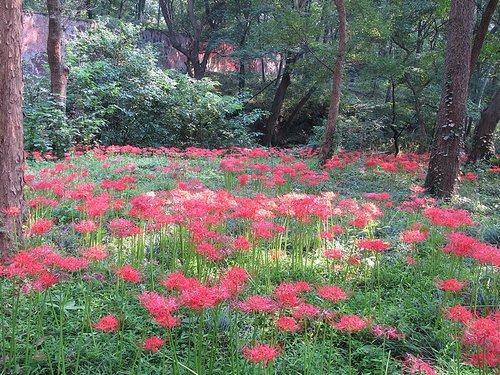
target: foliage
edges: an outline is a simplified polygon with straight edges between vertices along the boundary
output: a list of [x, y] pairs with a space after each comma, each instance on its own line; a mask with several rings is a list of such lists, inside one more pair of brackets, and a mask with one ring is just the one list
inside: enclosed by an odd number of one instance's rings
[[99, 121], [99, 130], [95, 135], [102, 144], [128, 144], [140, 146], [170, 146], [185, 147], [189, 146], [216, 147], [235, 145], [248, 146], [252, 144], [252, 136], [248, 131], [248, 126], [262, 115], [262, 111], [243, 112], [242, 99], [235, 97], [218, 94], [218, 83], [209, 79], [195, 80], [174, 71], [163, 71], [157, 65], [157, 55], [152, 46], [136, 47], [138, 28], [124, 24], [118, 24], [116, 28], [111, 28], [109, 24], [98, 24], [69, 45], [69, 61], [71, 72], [68, 105], [71, 110], [70, 117], [86, 122]]

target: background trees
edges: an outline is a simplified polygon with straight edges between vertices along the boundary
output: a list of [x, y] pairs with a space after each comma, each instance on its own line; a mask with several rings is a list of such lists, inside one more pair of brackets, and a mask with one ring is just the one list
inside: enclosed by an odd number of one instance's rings
[[[207, 77], [221, 83], [213, 89], [219, 94], [236, 97], [243, 103], [240, 110], [227, 115], [226, 119], [247, 114], [256, 108], [267, 113], [248, 127], [248, 131], [261, 133], [259, 140], [261, 144], [279, 146], [306, 144], [317, 147], [322, 143], [332, 91], [331, 81], [341, 30], [334, 1], [326, 0], [276, 1], [248, 0], [150, 0], [67, 0], [63, 15], [84, 18], [109, 17], [117, 28], [117, 20], [134, 25], [162, 38], [168, 38], [178, 57], [185, 62], [187, 72], [196, 79]], [[397, 153], [400, 148], [422, 152], [429, 150], [439, 105], [444, 67], [450, 2], [437, 0], [402, 1], [345, 1], [346, 12], [349, 19], [349, 44], [345, 55], [343, 95], [339, 105], [337, 128], [332, 144], [334, 149], [375, 147]], [[464, 137], [465, 146], [470, 150], [478, 150], [482, 144], [492, 149], [496, 127], [495, 116], [491, 116], [498, 81], [499, 19], [497, 0], [477, 0], [473, 21], [475, 25], [475, 39], [471, 61], [471, 74]], [[29, 96], [25, 109], [29, 131], [31, 115], [41, 117]], [[25, 8], [44, 11], [47, 0], [25, 0]], [[61, 129], [57, 124], [42, 134], [73, 134], [72, 139], [82, 140], [83, 135], [50, 129]], [[476, 124], [492, 123], [489, 127], [476, 130]], [[74, 115], [68, 107], [69, 126]], [[475, 133], [485, 142], [474, 140]], [[483, 111], [486, 117], [484, 121], [479, 121]], [[29, 145], [40, 143], [27, 139]], [[491, 102], [492, 109], [484, 111]], [[57, 121], [53, 115], [49, 121]], [[480, 155], [491, 155], [490, 151]]]

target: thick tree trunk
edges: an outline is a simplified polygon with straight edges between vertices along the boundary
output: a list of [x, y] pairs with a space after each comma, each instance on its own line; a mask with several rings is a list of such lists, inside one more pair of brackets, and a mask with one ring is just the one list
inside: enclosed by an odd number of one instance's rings
[[474, 0], [452, 0], [451, 5], [447, 37], [447, 46], [441, 98], [434, 135], [428, 171], [425, 183], [428, 192], [438, 197], [448, 198], [453, 194], [460, 167], [460, 157], [463, 150], [463, 135], [465, 127], [465, 118], [470, 66], [470, 60], [474, 7]]
[[470, 162], [475, 162], [479, 160], [486, 160], [495, 155], [494, 139], [494, 135], [497, 125], [500, 120], [500, 90], [497, 90], [496, 94], [490, 102], [488, 106], [481, 114], [480, 119], [476, 128], [470, 153], [469, 158]]
[[477, 62], [486, 36], [491, 19], [496, 9], [499, 0], [489, 0], [489, 1], [484, 11], [480, 22], [475, 34], [471, 52], [470, 65], [469, 79], [471, 78], [476, 67]]
[[51, 76], [51, 93], [58, 104], [63, 108], [65, 108], [66, 98], [66, 91], [69, 72], [68, 67], [64, 64], [63, 57], [63, 33], [61, 20], [62, 12], [62, 8], [60, 0], [47, 0], [47, 6], [49, 18], [49, 24], [47, 44], [47, 50], [48, 60]]
[[21, 50], [22, 23], [21, 19], [22, 9], [22, 0], [4, 0], [1, 6], [0, 17], [0, 258], [14, 251], [14, 241], [16, 234], [20, 240], [21, 232], [21, 211], [23, 204], [23, 167], [24, 163], [23, 148], [22, 103], [23, 82], [22, 77]]
[[348, 38], [347, 33], [347, 22], [345, 6], [343, 0], [335, 0], [335, 3], [339, 18], [339, 48], [334, 69], [333, 78], [332, 91], [327, 123], [324, 134], [323, 142], [320, 153], [321, 164], [323, 165], [330, 156], [331, 156], [333, 143], [333, 136], [335, 131], [339, 109], [341, 90], [343, 68], [345, 57], [347, 50], [347, 42]]

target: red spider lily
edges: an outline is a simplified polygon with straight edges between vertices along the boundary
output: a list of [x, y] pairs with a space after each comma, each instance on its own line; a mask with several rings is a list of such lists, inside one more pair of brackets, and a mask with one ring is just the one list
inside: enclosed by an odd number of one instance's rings
[[186, 278], [182, 273], [178, 272], [172, 272], [168, 277], [160, 281], [161, 285], [169, 289], [177, 290], [182, 291], [187, 288], [200, 287], [201, 283], [197, 279], [193, 278]]
[[293, 307], [293, 309], [292, 314], [295, 319], [302, 319], [306, 317], [311, 319], [319, 315], [320, 311], [317, 307], [311, 304], [300, 302], [297, 306]]
[[38, 220], [34, 222], [32, 226], [28, 229], [28, 233], [31, 235], [43, 235], [49, 232], [53, 225], [53, 221], [48, 219], [38, 219]]
[[343, 257], [344, 255], [341, 250], [336, 249], [332, 249], [330, 250], [326, 250], [323, 254], [324, 257], [331, 259], [339, 259]]
[[137, 235], [141, 234], [141, 230], [132, 220], [121, 218], [113, 219], [107, 224], [113, 236], [118, 238], [122, 238], [130, 236]]
[[244, 301], [242, 301], [237, 305], [238, 309], [244, 312], [265, 312], [267, 313], [272, 312], [276, 309], [276, 305], [274, 301], [270, 298], [257, 295], [248, 298]]
[[146, 291], [139, 296], [139, 300], [143, 306], [147, 309], [152, 316], [156, 322], [163, 326], [171, 328], [180, 324], [171, 314], [179, 308], [180, 304], [176, 297], [166, 297], [159, 294], [155, 292], [150, 292]]
[[439, 279], [435, 280], [435, 283], [438, 288], [444, 291], [448, 291], [452, 293], [455, 293], [461, 290], [462, 290], [465, 285], [465, 283], [458, 281], [460, 280], [455, 279], [451, 278], [453, 279], [441, 280]]
[[410, 266], [416, 266], [417, 264], [417, 262], [415, 258], [411, 256], [406, 256], [404, 262], [406, 264]]
[[397, 328], [381, 325], [374, 325], [371, 329], [371, 331], [375, 336], [382, 337], [389, 339], [400, 339], [404, 338], [404, 334], [400, 333], [397, 332]]
[[430, 234], [426, 231], [414, 230], [407, 230], [400, 233], [400, 238], [403, 242], [410, 243], [415, 243], [424, 241], [428, 239], [429, 235]]
[[140, 272], [129, 265], [126, 265], [118, 269], [114, 270], [114, 273], [119, 276], [124, 280], [134, 283], [137, 283], [142, 281], [142, 276]]
[[76, 231], [82, 234], [87, 234], [92, 232], [96, 230], [97, 229], [97, 225], [91, 220], [84, 220], [77, 223], [74, 223], [73, 225]]
[[53, 199], [49, 199], [43, 196], [38, 196], [26, 202], [27, 207], [34, 207], [38, 208], [42, 206], [55, 207], [56, 207], [61, 203], [58, 201]]
[[95, 247], [91, 247], [86, 250], [82, 252], [82, 256], [90, 260], [95, 261], [99, 261], [105, 259], [109, 256], [109, 254], [105, 249], [104, 247], [98, 246], [93, 246]]
[[27, 252], [18, 252], [14, 257], [8, 265], [4, 267], [2, 272], [7, 278], [32, 276], [35, 275], [40, 274], [45, 271], [46, 267], [42, 263], [38, 261], [34, 255]]
[[94, 329], [99, 330], [106, 332], [112, 331], [116, 333], [118, 329], [119, 325], [119, 320], [116, 316], [110, 315], [101, 318], [97, 323], [93, 325]]
[[245, 251], [251, 249], [252, 246], [245, 236], [239, 236], [234, 240], [233, 245], [234, 249], [237, 250]]
[[377, 239], [373, 240], [367, 239], [363, 239], [365, 240], [361, 240], [357, 243], [357, 247], [364, 250], [370, 251], [381, 252], [386, 250], [390, 248], [391, 244], [381, 241], [383, 240]]
[[32, 284], [34, 289], [39, 291], [40, 290], [44, 290], [50, 287], [59, 282], [59, 278], [54, 274], [49, 272], [43, 272]]
[[426, 362], [420, 358], [411, 354], [407, 353], [403, 362], [403, 366], [405, 371], [412, 374], [437, 375], [437, 372]]
[[334, 286], [327, 286], [317, 289], [316, 292], [319, 297], [329, 301], [336, 302], [347, 299], [347, 293], [343, 291], [340, 287]]
[[110, 206], [111, 197], [109, 193], [102, 193], [96, 196], [91, 196], [86, 198], [83, 205], [79, 209], [84, 211], [88, 214], [90, 218], [102, 217], [106, 213]]
[[349, 264], [354, 265], [360, 265], [362, 260], [361, 256], [359, 255], [353, 255], [349, 257], [347, 261], [348, 261]]
[[478, 176], [474, 173], [472, 172], [468, 172], [458, 178], [460, 178], [460, 180], [474, 180], [478, 179]]
[[229, 297], [229, 295], [225, 294], [223, 289], [217, 288], [211, 288], [203, 286], [194, 287], [186, 288], [181, 292], [180, 300], [182, 305], [183, 305], [194, 310], [203, 310], [207, 308], [211, 308], [216, 306], [221, 302]]
[[149, 218], [153, 218], [159, 215], [163, 214], [163, 209], [162, 205], [164, 201], [156, 196], [155, 192], [149, 192], [135, 197], [130, 200], [132, 207], [129, 212], [130, 216], [138, 217], [147, 219]]
[[333, 326], [337, 329], [341, 331], [355, 332], [364, 329], [368, 325], [367, 321], [362, 319], [356, 315], [343, 315], [338, 322], [334, 323]]
[[144, 341], [144, 342], [142, 346], [143, 349], [150, 351], [154, 353], [165, 344], [165, 340], [160, 339], [158, 336], [153, 336], [148, 338]]
[[372, 199], [378, 201], [386, 201], [391, 199], [390, 193], [386, 192], [381, 192], [383, 193], [364, 193], [363, 196], [368, 199]]
[[22, 211], [22, 209], [18, 207], [10, 207], [0, 210], [0, 212], [1, 212], [10, 217], [16, 217], [20, 215]]
[[223, 279], [222, 278], [221, 286], [227, 290], [231, 296], [235, 296], [238, 293], [244, 289], [246, 280], [252, 277], [247, 271], [241, 268], [237, 267], [232, 267], [227, 273]]
[[291, 317], [282, 317], [276, 321], [276, 324], [279, 330], [284, 331], [295, 332], [301, 329], [300, 325], [298, 324], [297, 323], [295, 319]]
[[275, 295], [280, 305], [287, 307], [291, 307], [299, 305], [301, 301], [297, 296], [297, 294], [303, 292], [310, 291], [312, 288], [308, 283], [304, 282], [300, 282], [292, 283], [283, 282], [275, 289]]
[[223, 257], [222, 253], [215, 247], [212, 245], [208, 243], [205, 242], [200, 244], [196, 247], [196, 252], [205, 256], [210, 260], [213, 261], [217, 261], [222, 259]]
[[443, 226], [452, 228], [456, 228], [464, 225], [469, 226], [474, 225], [469, 212], [460, 209], [448, 208], [431, 207], [424, 210], [423, 214], [428, 218], [433, 225]]
[[450, 320], [453, 321], [457, 321], [465, 324], [467, 322], [473, 318], [474, 316], [472, 312], [471, 312], [466, 308], [462, 306], [458, 305], [456, 305], [445, 310], [445, 318]]
[[268, 362], [273, 360], [281, 353], [281, 349], [277, 347], [262, 344], [258, 344], [253, 347], [247, 347], [243, 348], [242, 352], [246, 359], [253, 363], [257, 364], [262, 361], [264, 366], [267, 366]]

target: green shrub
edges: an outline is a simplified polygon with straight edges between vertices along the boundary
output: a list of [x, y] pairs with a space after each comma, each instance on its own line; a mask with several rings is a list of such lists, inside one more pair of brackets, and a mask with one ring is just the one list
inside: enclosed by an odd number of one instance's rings
[[248, 126], [262, 115], [262, 111], [242, 112], [243, 106], [242, 99], [231, 96], [225, 96], [218, 93], [218, 83], [208, 79], [194, 80], [185, 75], [175, 71], [164, 71], [158, 67], [157, 55], [153, 47], [149, 45], [140, 48], [136, 46], [139, 29], [131, 25], [121, 24], [112, 29], [109, 24], [98, 23], [95, 28], [89, 29], [69, 45], [69, 62], [71, 71], [68, 99], [69, 118], [81, 127], [84, 122], [95, 125], [94, 137], [103, 144], [129, 144], [139, 146], [178, 146], [220, 147], [233, 145], [250, 146], [253, 142], [253, 135], [248, 132]]

